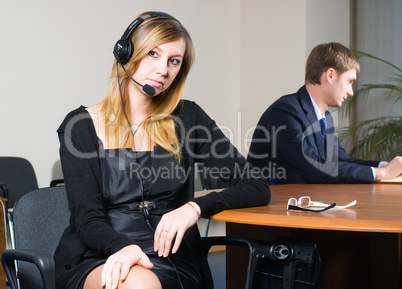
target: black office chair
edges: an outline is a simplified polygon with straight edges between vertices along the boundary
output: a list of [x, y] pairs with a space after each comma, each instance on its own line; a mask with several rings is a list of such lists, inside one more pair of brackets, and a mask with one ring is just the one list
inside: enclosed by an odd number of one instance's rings
[[[57, 186], [48, 188], [38, 189], [30, 192], [21, 197], [15, 204], [13, 213], [14, 223], [15, 249], [8, 249], [3, 252], [2, 257], [3, 267], [7, 277], [9, 284], [12, 289], [23, 288], [44, 288], [48, 289], [55, 288], [55, 276], [53, 255], [63, 232], [68, 225], [70, 213], [68, 209], [67, 199], [64, 186]], [[22, 262], [18, 261], [16, 268], [14, 260], [26, 261]]]
[[[11, 289], [30, 289], [34, 288], [55, 289], [55, 272], [53, 255], [64, 230], [68, 225], [70, 213], [64, 185], [35, 190], [26, 194], [17, 201], [14, 207], [14, 228], [16, 249], [9, 249], [2, 252], [1, 261]], [[301, 279], [300, 274], [304, 273], [302, 280], [311, 287], [282, 287], [286, 288], [315, 288], [318, 279], [321, 266], [318, 252], [315, 247], [302, 248], [290, 243], [283, 242], [268, 244], [244, 238], [210, 237], [202, 239], [202, 254], [207, 255], [211, 245], [239, 245], [248, 247], [250, 252], [246, 289], [256, 288], [265, 282], [266, 276], [272, 279], [277, 275], [285, 274], [286, 284], [297, 284], [293, 281]], [[279, 286], [267, 288], [283, 288]], [[300, 267], [301, 262], [306, 268]], [[258, 277], [262, 275], [265, 279]], [[14, 265], [17, 259], [17, 266]], [[270, 267], [274, 267], [275, 271]]]
[[38, 189], [38, 185], [36, 175], [33, 167], [29, 161], [24, 158], [18, 157], [0, 157], [0, 196], [7, 199], [5, 206], [6, 208], [6, 238], [7, 248], [14, 248], [13, 231], [13, 209], [14, 205], [19, 198], [28, 192], [33, 190]]
[[245, 289], [313, 289], [318, 288], [322, 273], [322, 262], [316, 244], [312, 243], [300, 242], [285, 238], [280, 238], [276, 241], [271, 243], [244, 238], [220, 237], [209, 237], [207, 238], [202, 238], [204, 254], [207, 254], [210, 247], [214, 245], [239, 246], [246, 246], [249, 251], [249, 257], [245, 284]]
[[38, 189], [38, 185], [36, 175], [33, 167], [29, 161], [23, 158], [17, 157], [0, 157], [0, 186], [2, 194], [1, 196], [7, 199], [7, 207], [12, 209], [16, 201], [24, 194], [33, 190]]
[[[20, 157], [12, 157], [9, 156], [5, 157], [0, 157], [0, 196], [7, 199], [6, 205], [6, 218], [7, 248], [14, 248], [15, 246], [13, 238], [14, 237], [13, 228], [13, 208], [16, 201], [28, 192], [38, 189], [38, 184], [36, 175], [33, 166], [27, 159]], [[49, 186], [54, 186], [62, 184], [65, 180], [60, 179], [56, 180], [52, 180]]]
[[55, 179], [50, 182], [50, 187], [59, 186], [64, 185], [64, 179]]

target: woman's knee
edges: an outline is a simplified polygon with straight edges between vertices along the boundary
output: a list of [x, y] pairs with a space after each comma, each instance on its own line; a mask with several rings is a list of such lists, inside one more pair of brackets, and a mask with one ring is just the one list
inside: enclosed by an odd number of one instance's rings
[[150, 270], [138, 265], [132, 267], [128, 276], [125, 281], [121, 282], [119, 289], [162, 289], [162, 286], [158, 277]]
[[[150, 270], [138, 265], [134, 265], [131, 269], [125, 281], [120, 281], [117, 289], [162, 289], [162, 286], [160, 282], [158, 277]], [[103, 268], [103, 264], [90, 272], [86, 279], [84, 286], [84, 289], [98, 289], [103, 288], [100, 286], [101, 280], [101, 273]]]

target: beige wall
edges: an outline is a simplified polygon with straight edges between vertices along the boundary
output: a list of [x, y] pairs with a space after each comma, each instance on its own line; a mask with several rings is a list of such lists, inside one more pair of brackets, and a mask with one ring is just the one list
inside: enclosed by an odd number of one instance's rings
[[243, 1], [241, 12], [242, 25], [241, 30], [241, 52], [240, 65], [241, 69], [240, 98], [241, 105], [240, 110], [242, 130], [241, 144], [239, 141], [235, 143], [244, 155], [248, 152], [249, 141], [252, 137], [253, 128], [257, 123], [260, 117], [269, 105], [282, 95], [293, 92], [303, 84], [304, 66], [306, 51], [306, 1], [295, 0], [269, 1], [259, 0], [261, 1]]
[[[302, 85], [305, 59], [311, 47], [322, 41], [337, 40], [342, 35], [344, 45], [349, 40], [348, 22], [348, 0], [333, 1], [329, 0], [162, 0], [147, 1], [117, 0], [58, 1], [50, 0], [19, 0], [15, 1], [3, 1], [0, 13], [1, 41], [0, 49], [1, 65], [0, 75], [2, 91], [0, 98], [0, 155], [14, 155], [24, 157], [31, 161], [36, 171], [40, 186], [47, 186], [53, 177], [53, 167], [58, 160], [58, 142], [56, 130], [66, 113], [80, 105], [93, 105], [105, 96], [109, 72], [113, 61], [112, 50], [114, 44], [134, 17], [142, 11], [151, 10], [165, 11], [177, 17], [187, 28], [192, 36], [196, 49], [196, 64], [190, 75], [183, 97], [198, 102], [218, 123], [241, 151], [246, 154], [248, 145], [244, 145], [245, 132], [253, 126], [267, 106], [283, 94], [292, 92]], [[336, 19], [332, 28], [317, 30], [317, 25], [322, 25], [323, 19]]]

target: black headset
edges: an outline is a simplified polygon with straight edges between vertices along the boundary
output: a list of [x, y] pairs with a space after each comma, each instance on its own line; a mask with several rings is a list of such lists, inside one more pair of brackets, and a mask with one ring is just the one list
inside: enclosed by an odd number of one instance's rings
[[162, 12], [157, 12], [151, 11], [143, 16], [136, 19], [130, 24], [122, 36], [120, 40], [117, 41], [114, 47], [113, 52], [114, 56], [120, 63], [122, 65], [126, 64], [132, 56], [134, 51], [134, 45], [130, 38], [134, 30], [145, 20], [152, 17], [167, 17], [178, 21], [177, 19], [170, 15], [166, 13]]

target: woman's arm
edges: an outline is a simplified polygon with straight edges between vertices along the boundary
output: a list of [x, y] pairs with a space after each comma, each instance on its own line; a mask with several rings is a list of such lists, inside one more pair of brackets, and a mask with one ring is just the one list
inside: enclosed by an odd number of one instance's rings
[[134, 242], [124, 234], [118, 234], [110, 225], [104, 207], [101, 191], [101, 176], [96, 134], [90, 115], [82, 108], [69, 114], [58, 130], [60, 143], [60, 155], [65, 182], [70, 211], [72, 215], [71, 222], [71, 227], [74, 232], [78, 234], [82, 242], [88, 247], [106, 256], [114, 253], [126, 246], [134, 244]]
[[163, 215], [155, 231], [154, 246], [160, 256], [168, 256], [171, 248], [174, 254], [178, 249], [186, 230], [195, 224], [201, 215], [209, 216], [226, 209], [267, 205], [270, 200], [270, 191], [266, 182], [260, 175], [241, 155], [204, 111], [192, 102], [185, 102], [185, 107], [177, 119], [179, 134], [182, 140], [182, 148], [183, 158], [188, 158], [184, 162], [191, 163], [195, 160], [203, 163], [228, 183], [229, 188], [219, 192], [213, 192], [203, 197], [194, 199], [175, 210]]
[[[197, 198], [193, 200], [200, 207], [202, 216], [209, 216], [217, 213], [223, 210], [245, 207], [261, 206], [269, 204], [270, 198], [270, 190], [267, 183], [261, 175], [261, 171], [250, 164], [230, 142], [224, 135], [213, 120], [198, 106], [195, 104], [194, 108], [196, 117], [196, 129], [190, 134], [188, 139], [194, 138], [205, 141], [196, 142], [191, 151], [186, 152], [194, 155], [195, 160], [199, 162], [203, 162], [206, 168], [228, 184], [228, 188], [220, 192], [213, 192], [202, 197]], [[191, 148], [191, 145], [186, 146]]]

